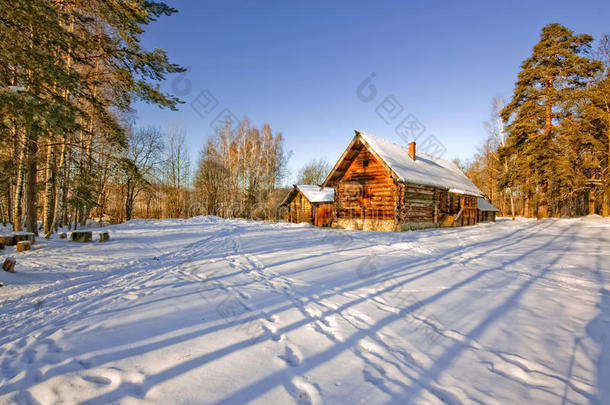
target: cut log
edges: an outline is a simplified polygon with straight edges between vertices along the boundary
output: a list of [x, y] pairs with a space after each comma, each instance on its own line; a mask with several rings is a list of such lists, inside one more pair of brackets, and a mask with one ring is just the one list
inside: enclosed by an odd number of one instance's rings
[[109, 239], [109, 233], [107, 232], [100, 232], [99, 235], [99, 242], [107, 242]]
[[67, 238], [67, 234], [65, 233], [60, 233], [59, 236], [60, 239], [65, 239]]
[[35, 241], [35, 237], [34, 233], [28, 232], [19, 232], [21, 233], [16, 233], [14, 236], [15, 240], [15, 244], [21, 241], [27, 241], [34, 245]]
[[92, 240], [92, 232], [90, 231], [75, 231], [71, 233], [71, 240], [77, 242], [91, 242]]
[[17, 241], [16, 250], [19, 252], [23, 252], [27, 251], [31, 249], [31, 243], [28, 241], [19, 241], [18, 243]]
[[0, 237], [0, 241], [3, 245], [8, 246], [13, 246], [16, 244], [15, 237], [14, 235], [3, 235], [1, 236]]
[[16, 265], [16, 261], [14, 258], [8, 257], [10, 258], [6, 258], [2, 266], [3, 270], [7, 272], [14, 273], [15, 263]]

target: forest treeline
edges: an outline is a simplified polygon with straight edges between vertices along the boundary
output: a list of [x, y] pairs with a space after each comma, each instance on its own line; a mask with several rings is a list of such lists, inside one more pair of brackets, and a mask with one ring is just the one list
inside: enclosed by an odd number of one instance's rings
[[[91, 220], [121, 222], [134, 218], [159, 218], [210, 215], [276, 220], [278, 203], [285, 197], [289, 153], [284, 150], [283, 135], [272, 131], [270, 124], [255, 126], [246, 119], [225, 125], [207, 140], [196, 162], [192, 162], [185, 132], [178, 126], [164, 128], [135, 128], [132, 123], [132, 102], [140, 100], [175, 110], [182, 101], [172, 95], [161, 91], [158, 85], [169, 74], [183, 72], [184, 68], [170, 62], [165, 50], [144, 50], [138, 42], [145, 26], [177, 11], [157, 1], [97, 0], [80, 1], [42, 0], [19, 2], [0, 0], [0, 168], [0, 218], [16, 231], [24, 230], [49, 236], [63, 226], [79, 227]], [[610, 36], [605, 36], [594, 46], [593, 38], [584, 34], [577, 35], [557, 23], [543, 27], [540, 42], [534, 46], [531, 57], [524, 61], [511, 99], [494, 98], [488, 128], [489, 136], [473, 159], [464, 166], [465, 172], [505, 215], [541, 216], [610, 214]], [[297, 173], [297, 184], [321, 184], [331, 167], [325, 160], [312, 160]]]
[[591, 214], [610, 215], [610, 35], [605, 35], [596, 45], [591, 35], [577, 34], [558, 24], [551, 24], [543, 27], [539, 42], [533, 48], [531, 56], [522, 63], [512, 97], [506, 102], [501, 96], [493, 99], [491, 119], [485, 124], [490, 134], [473, 159], [465, 165], [465, 172], [505, 215], [538, 216], [574, 216]]
[[121, 222], [134, 218], [166, 218], [208, 214], [275, 219], [277, 204], [283, 196], [278, 187], [285, 176], [287, 159], [281, 134], [273, 133], [268, 123], [256, 128], [246, 118], [238, 123], [228, 123], [208, 141], [197, 164], [192, 165], [184, 131], [179, 127], [159, 128], [133, 128], [131, 103], [140, 100], [175, 110], [181, 101], [173, 95], [161, 92], [158, 85], [168, 74], [184, 72], [183, 68], [170, 62], [165, 51], [158, 49], [147, 51], [140, 46], [140, 37], [147, 25], [164, 16], [169, 16], [178, 11], [158, 1], [52, 0], [13, 1], [0, 0], [0, 137], [0, 217], [4, 224], [10, 223], [15, 231], [43, 232], [47, 237], [65, 225], [74, 228], [85, 225], [91, 219], [109, 222]]
[[[147, 24], [177, 11], [160, 1], [102, 0], [36, 0], [22, 1], [0, 0], [0, 166], [0, 212], [3, 222], [11, 222], [15, 231], [26, 230], [37, 233], [39, 217], [45, 235], [68, 223], [83, 224], [96, 210], [103, 211], [110, 193], [116, 190], [126, 193], [125, 204], [134, 193], [133, 182], [146, 183], [147, 173], [140, 172], [131, 150], [135, 147], [131, 142], [140, 136], [139, 132], [131, 133], [124, 117], [129, 115], [133, 101], [141, 100], [174, 110], [180, 101], [175, 97], [160, 90], [158, 84], [167, 74], [183, 72], [183, 68], [170, 62], [165, 51], [159, 49], [145, 50], [140, 46], [140, 37]], [[170, 148], [177, 137], [168, 140]], [[153, 151], [145, 151], [152, 160]], [[125, 211], [123, 220], [131, 214]], [[180, 180], [172, 179], [171, 186]]]

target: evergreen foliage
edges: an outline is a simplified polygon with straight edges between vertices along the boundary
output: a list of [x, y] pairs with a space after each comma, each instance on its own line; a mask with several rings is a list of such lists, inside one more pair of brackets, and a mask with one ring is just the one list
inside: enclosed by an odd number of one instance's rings
[[520, 214], [527, 216], [569, 216], [599, 213], [608, 214], [610, 204], [608, 159], [610, 152], [608, 147], [610, 115], [608, 107], [610, 96], [608, 80], [608, 64], [593, 55], [593, 38], [585, 34], [575, 34], [564, 26], [555, 23], [543, 27], [539, 41], [533, 48], [531, 56], [522, 63], [512, 98], [498, 113], [502, 121], [500, 138], [494, 130], [490, 139], [481, 150], [468, 170], [479, 186], [491, 190], [493, 202], [507, 210], [506, 197], [516, 199]]

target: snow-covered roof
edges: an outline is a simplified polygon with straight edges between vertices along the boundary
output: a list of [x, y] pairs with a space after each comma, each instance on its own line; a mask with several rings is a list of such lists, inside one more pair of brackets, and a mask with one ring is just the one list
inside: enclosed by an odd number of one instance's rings
[[408, 154], [408, 148], [361, 131], [356, 131], [368, 145], [387, 165], [401, 180], [405, 182], [442, 188], [457, 193], [478, 196], [484, 195], [461, 170], [452, 162], [425, 154], [416, 151], [416, 160], [411, 159]]
[[295, 185], [301, 192], [309, 201], [313, 203], [330, 202], [334, 202], [334, 189], [330, 187], [321, 188], [320, 186], [314, 185]]
[[489, 202], [487, 201], [483, 198], [479, 197], [478, 199], [477, 197], [477, 206], [478, 210], [483, 211], [492, 211], [499, 212], [499, 209]]

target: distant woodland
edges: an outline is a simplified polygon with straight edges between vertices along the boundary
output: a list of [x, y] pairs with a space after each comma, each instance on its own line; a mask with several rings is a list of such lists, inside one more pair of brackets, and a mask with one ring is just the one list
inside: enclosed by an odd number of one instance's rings
[[[139, 41], [144, 28], [162, 16], [169, 16], [177, 10], [157, 1], [98, 0], [80, 1], [45, 0], [19, 1], [0, 0], [0, 169], [0, 220], [17, 231], [25, 230], [49, 236], [62, 227], [78, 228], [89, 221], [120, 222], [135, 218], [184, 217], [203, 214], [276, 220], [277, 208], [286, 191], [288, 153], [284, 150], [283, 137], [267, 124], [258, 127], [245, 119], [233, 126], [228, 123], [208, 140], [196, 161], [192, 161], [184, 130], [177, 126], [164, 129], [133, 127], [131, 107], [137, 99], [170, 109], [177, 109], [182, 100], [161, 91], [158, 84], [170, 74], [184, 72], [184, 68], [171, 62], [163, 49], [143, 50]], [[543, 27], [540, 40], [523, 63], [511, 99], [494, 98], [490, 120], [486, 124], [489, 136], [472, 160], [462, 164], [465, 172], [505, 215], [544, 216], [569, 216], [610, 213], [610, 36], [595, 41], [589, 34], [575, 34], [557, 23]], [[326, 161], [316, 159], [298, 171], [298, 183], [319, 184], [331, 167]]]

